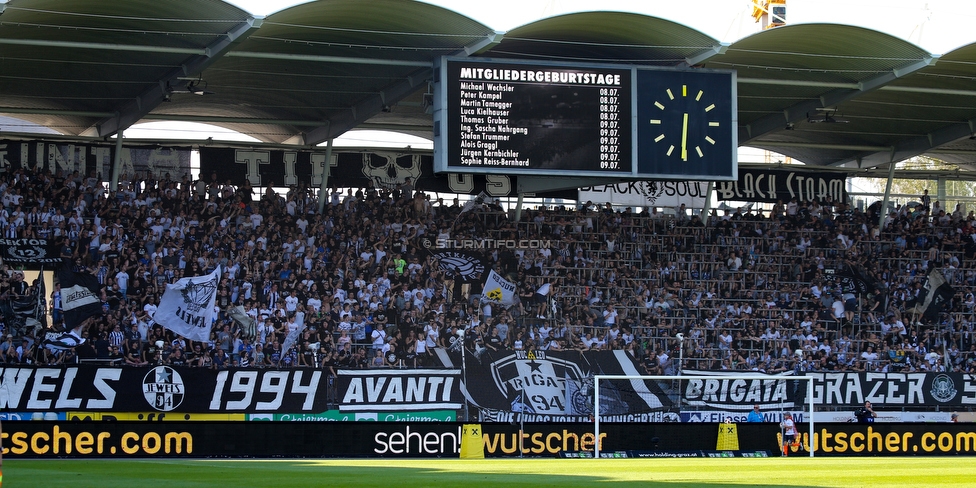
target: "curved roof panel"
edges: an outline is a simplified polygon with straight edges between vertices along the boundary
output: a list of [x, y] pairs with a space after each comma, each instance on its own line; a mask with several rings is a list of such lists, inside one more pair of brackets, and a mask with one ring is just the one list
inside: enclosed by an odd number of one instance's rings
[[[905, 100], [904, 94], [897, 94], [889, 87], [915, 81], [926, 71], [938, 66], [938, 58], [910, 43], [883, 33], [858, 27], [833, 24], [803, 24], [767, 30], [733, 43], [724, 55], [707, 60], [706, 67], [737, 70], [738, 79], [739, 139], [741, 144], [777, 151], [810, 164], [870, 166], [888, 162], [898, 141], [944, 127], [958, 114], [937, 113], [902, 115], [897, 106]], [[880, 153], [885, 153], [883, 161], [877, 159]]]
[[151, 0], [10, 0], [0, 3], [0, 114], [44, 125], [69, 136], [105, 138], [140, 121], [171, 120], [210, 123], [245, 133], [265, 142], [306, 146], [320, 143], [355, 128], [384, 129], [432, 138], [428, 98], [434, 62], [443, 55], [624, 64], [665, 67], [732, 69], [737, 72], [739, 144], [774, 150], [810, 164], [869, 167], [925, 153], [965, 165], [976, 160], [976, 55], [976, 43], [938, 57], [896, 37], [859, 27], [831, 24], [793, 25], [767, 30], [726, 45], [698, 31], [660, 18], [621, 12], [588, 12], [554, 16], [502, 33], [458, 13], [414, 0], [320, 0], [298, 5], [261, 18], [218, 0], [155, 1]]
[[45, 125], [53, 123], [61, 133], [81, 135], [97, 120], [115, 114], [120, 108], [144, 95], [149, 83], [177, 76], [175, 72], [190, 58], [203, 55], [220, 37], [247, 19], [250, 14], [223, 2], [208, 0], [188, 0], [177, 3], [148, 0], [83, 0], [68, 2], [53, 0], [11, 1], [5, 5], [0, 16], [0, 71], [3, 75], [0, 87], [1, 105], [21, 118]]
[[[200, 74], [215, 95], [206, 97], [209, 103], [220, 108], [225, 120], [209, 118], [212, 123], [251, 134], [267, 142], [317, 143], [340, 134], [379, 114], [390, 114], [393, 106], [403, 111], [410, 105], [396, 106], [397, 102], [425, 85], [431, 74], [432, 61], [439, 56], [453, 54], [494, 33], [488, 27], [446, 9], [419, 2], [391, 0], [331, 0], [298, 5], [273, 14], [264, 19], [262, 27]], [[209, 106], [200, 106], [193, 97], [183, 97], [174, 107], [160, 107], [159, 113], [206, 117]], [[281, 119], [284, 130], [256, 134], [254, 125], [244, 119]], [[415, 114], [425, 115], [421, 104], [416, 102], [406, 122], [416, 126]], [[391, 125], [406, 117], [380, 117]]]
[[662, 19], [638, 14], [618, 12], [586, 12], [562, 15], [541, 20], [508, 31], [501, 43], [490, 50], [490, 55], [525, 59], [585, 62], [615, 62], [631, 64], [676, 66], [688, 58], [718, 45], [719, 41], [686, 26]]

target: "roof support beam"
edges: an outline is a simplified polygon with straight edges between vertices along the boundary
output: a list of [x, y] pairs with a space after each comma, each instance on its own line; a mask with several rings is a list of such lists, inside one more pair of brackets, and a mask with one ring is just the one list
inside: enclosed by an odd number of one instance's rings
[[805, 143], [766, 141], [754, 141], [750, 146], [765, 148], [770, 147], [795, 148], [805, 148], [814, 149], [835, 150], [858, 151], [890, 151], [892, 148], [888, 146], [851, 145], [841, 144]]
[[[0, 38], [0, 44], [8, 44], [20, 46], [58, 47], [70, 49], [98, 49], [106, 51], [129, 51], [153, 53], [186, 54], [193, 56], [211, 56], [211, 47], [203, 48], [170, 47], [162, 46], [150, 46], [139, 44], [113, 44], [102, 42], [53, 41], [38, 39], [6, 39]], [[343, 56], [322, 56], [307, 54], [268, 53], [233, 51], [223, 55], [228, 57], [262, 59], [283, 59], [293, 61], [308, 61], [324, 63], [377, 64], [395, 66], [420, 66], [431, 65], [426, 61], [410, 61], [399, 59], [360, 58]], [[263, 19], [255, 19], [257, 23]]]
[[266, 118], [234, 117], [220, 116], [168, 115], [170, 114], [147, 114], [140, 120], [173, 121], [207, 123], [213, 124], [218, 123], [247, 124], [282, 125], [303, 126], [317, 127], [321, 125], [321, 120], [316, 121], [306, 120], [293, 120]]
[[[159, 114], [148, 114], [140, 120], [147, 121], [167, 121], [190, 122], [216, 124], [217, 123], [242, 124], [288, 125], [302, 127], [318, 127], [322, 125], [321, 120], [296, 120], [241, 117], [205, 116]], [[0, 114], [16, 115], [20, 114], [29, 115], [51, 115], [106, 118], [114, 117], [118, 114], [111, 112], [85, 111], [74, 111], [54, 109], [29, 109], [13, 107], [0, 107]], [[361, 123], [354, 130], [420, 131], [431, 131], [430, 126], [413, 124], [371, 123]]]
[[263, 25], [263, 18], [256, 18], [252, 17], [234, 27], [209, 45], [203, 50], [203, 54], [196, 54], [187, 59], [180, 68], [173, 69], [155, 85], [141, 94], [134, 100], [121, 109], [118, 116], [104, 119], [94, 125], [95, 133], [101, 137], [105, 137], [131, 126], [139, 121], [162, 102], [169, 94], [169, 85], [182, 77], [197, 75], [227, 52], [231, 47], [245, 39]]
[[779, 114], [768, 115], [739, 128], [739, 145], [747, 145], [751, 141], [766, 134], [784, 129], [788, 124], [798, 122], [806, 118], [807, 114], [821, 108], [829, 107], [855, 98], [863, 94], [882, 87], [888, 83], [929, 66], [934, 65], [938, 59], [938, 55], [929, 55], [917, 61], [858, 83], [856, 88], [837, 88], [821, 95], [818, 98], [801, 102], [785, 109]]
[[119, 51], [149, 52], [158, 53], [184, 54], [195, 55], [206, 55], [206, 49], [192, 48], [185, 48], [158, 46], [126, 44], [101, 43], [66, 41], [58, 41], [34, 39], [14, 39], [0, 38], [0, 44], [17, 45], [41, 47], [51, 47], [75, 49], [85, 49]]
[[417, 61], [393, 59], [388, 59], [357, 57], [348, 57], [316, 55], [294, 54], [270, 52], [246, 52], [234, 51], [226, 53], [225, 57], [233, 57], [295, 61], [355, 64], [422, 67], [425, 66], [430, 67], [431, 63], [427, 61]]
[[933, 154], [956, 155], [971, 156], [976, 158], [976, 150], [950, 149], [933, 149], [926, 152], [928, 154]]
[[[743, 78], [741, 77], [736, 79], [739, 84], [755, 84], [777, 86], [823, 87], [830, 88], [857, 90], [862, 88], [862, 84], [858, 83], [821, 82], [804, 80], [766, 79], [756, 78]], [[882, 86], [878, 90], [886, 91], [943, 95], [968, 96], [972, 96], [976, 97], [976, 90], [966, 90], [935, 88], [903, 86]]]
[[812, 87], [834, 88], [856, 90], [861, 87], [858, 83], [821, 82], [809, 80], [794, 80], [782, 79], [760, 78], [755, 78], [737, 77], [737, 84], [755, 84], [777, 86], [789, 86]]
[[350, 109], [331, 119], [324, 126], [320, 123], [318, 128], [312, 129], [306, 133], [303, 141], [304, 145], [316, 145], [338, 136], [354, 128], [374, 115], [381, 112], [384, 105], [395, 103], [409, 95], [432, 78], [432, 69], [429, 63], [427, 68], [417, 70], [411, 73], [403, 80], [383, 90], [384, 95], [382, 99], [378, 94], [367, 98], [354, 105]]
[[500, 43], [504, 36], [504, 32], [500, 31], [496, 31], [487, 35], [484, 39], [469, 45], [464, 48], [466, 55], [470, 56], [482, 53], [489, 50]]
[[[339, 136], [346, 132], [355, 128], [377, 113], [381, 112], [384, 106], [395, 104], [418, 89], [422, 85], [426, 85], [433, 77], [433, 64], [429, 62], [419, 63], [422, 68], [414, 71], [407, 75], [405, 79], [382, 90], [382, 95], [378, 94], [361, 101], [342, 113], [338, 116], [328, 120], [325, 125], [310, 131], [305, 134], [302, 142], [306, 145], [316, 145]], [[453, 54], [454, 56], [465, 57], [484, 51], [501, 41], [502, 32], [495, 33], [468, 45]]]
[[731, 43], [719, 43], [693, 56], [689, 57], [684, 60], [683, 67], [692, 67], [700, 64], [707, 60], [716, 56], [725, 54]]
[[890, 152], [881, 151], [860, 155], [863, 167], [872, 167], [891, 162], [900, 162], [923, 154], [941, 146], [962, 139], [972, 137], [971, 125], [976, 124], [976, 118], [960, 123], [949, 125], [925, 135], [907, 138], [895, 144]]
[[972, 96], [976, 97], [976, 90], [963, 90], [951, 89], [933, 88], [919, 87], [897, 86], [884, 86], [880, 90], [888, 91], [932, 94], [941, 95]]
[[431, 132], [431, 125], [406, 124], [386, 123], [371, 123], [367, 122], [358, 125], [354, 130], [388, 131], [401, 132]]
[[0, 107], [0, 114], [16, 114], [39, 115], [79, 116], [80, 117], [113, 117], [117, 114], [113, 112], [83, 111], [78, 111], [54, 109], [39, 109], [12, 107]]
[[[208, 116], [175, 115], [163, 114], [148, 114], [141, 120], [191, 122], [215, 124], [254, 124], [305, 127], [322, 127], [322, 120], [296, 120], [241, 117]], [[398, 131], [430, 131], [432, 127], [428, 125], [383, 123], [370, 123], [366, 122], [357, 125], [353, 130]], [[79, 115], [96, 116], [112, 116], [99, 112], [81, 114]], [[49, 114], [65, 114], [61, 111], [50, 110]], [[3, 109], [0, 109], [0, 113], [4, 113]]]

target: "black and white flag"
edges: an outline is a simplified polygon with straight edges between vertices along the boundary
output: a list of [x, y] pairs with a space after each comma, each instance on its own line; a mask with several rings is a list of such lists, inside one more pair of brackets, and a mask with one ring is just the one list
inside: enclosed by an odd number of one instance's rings
[[204, 342], [209, 340], [214, 317], [214, 309], [220, 275], [219, 265], [212, 273], [203, 276], [183, 278], [172, 284], [168, 284], [155, 313], [153, 319], [165, 328], [190, 340]]
[[290, 332], [286, 337], [283, 343], [282, 348], [282, 358], [284, 358], [288, 355], [290, 350], [294, 347], [301, 335], [305, 331], [305, 326], [301, 325]]
[[450, 275], [453, 279], [465, 282], [472, 282], [481, 280], [486, 269], [485, 261], [479, 254], [467, 251], [461, 251], [441, 249], [431, 250], [431, 256], [437, 260], [439, 269]]
[[482, 296], [484, 301], [500, 304], [506, 308], [510, 307], [516, 303], [516, 285], [504, 278], [493, 270], [491, 270], [484, 284], [484, 290]]
[[51, 332], [47, 333], [45, 339], [41, 342], [45, 347], [52, 351], [55, 351], [71, 349], [84, 343], [86, 339], [80, 336], [80, 332], [77, 328], [63, 333], [55, 332]]
[[243, 306], [238, 305], [233, 307], [229, 307], [226, 311], [229, 316], [236, 322], [238, 323], [242, 331], [242, 337], [247, 339], [252, 340], [256, 337], [256, 322], [254, 318], [247, 314]]
[[476, 197], [466, 202], [461, 209], [460, 214], [462, 214], [473, 210], [486, 203], [490, 201], [490, 196], [484, 192], [480, 192]]
[[44, 285], [43, 276], [39, 275], [33, 286], [29, 288], [26, 294], [18, 295], [11, 293], [5, 295], [0, 302], [0, 311], [11, 333], [18, 335], [28, 335], [31, 331], [43, 329], [47, 325], [46, 316], [45, 286]]
[[64, 330], [73, 330], [89, 318], [103, 313], [102, 307], [100, 285], [96, 277], [90, 274], [72, 271], [66, 267], [62, 267], [57, 274], [61, 287], [62, 306], [64, 318]]
[[953, 298], [955, 291], [939, 270], [933, 268], [929, 273], [926, 282], [923, 287], [924, 295], [920, 296], [912, 312], [921, 315], [923, 319], [931, 321], [937, 319], [939, 314], [947, 303]]
[[873, 291], [873, 284], [868, 282], [866, 276], [858, 270], [848, 265], [846, 265], [841, 268], [826, 268], [824, 271], [824, 278], [827, 282], [836, 284], [840, 289], [842, 293], [859, 294], [866, 294]]

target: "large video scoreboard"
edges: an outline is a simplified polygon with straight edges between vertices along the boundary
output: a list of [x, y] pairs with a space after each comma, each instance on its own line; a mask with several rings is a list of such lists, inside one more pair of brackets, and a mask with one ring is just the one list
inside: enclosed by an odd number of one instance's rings
[[726, 180], [736, 178], [735, 86], [734, 71], [644, 69], [633, 66], [531, 63], [512, 60], [442, 58], [436, 72], [434, 102], [434, 171], [449, 172], [640, 178]]

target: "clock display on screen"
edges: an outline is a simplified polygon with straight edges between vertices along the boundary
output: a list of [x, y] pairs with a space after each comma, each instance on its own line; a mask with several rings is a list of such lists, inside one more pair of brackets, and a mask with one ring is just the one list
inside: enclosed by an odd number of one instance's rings
[[732, 73], [701, 70], [684, 71], [638, 70], [636, 86], [637, 118], [638, 174], [663, 176], [697, 174], [719, 178], [734, 173], [735, 164], [734, 77]]

